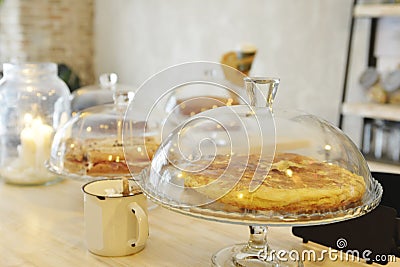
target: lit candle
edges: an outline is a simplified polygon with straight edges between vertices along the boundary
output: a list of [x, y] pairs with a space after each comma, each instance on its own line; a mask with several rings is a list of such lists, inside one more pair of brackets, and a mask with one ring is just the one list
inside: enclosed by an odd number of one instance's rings
[[42, 168], [45, 161], [49, 158], [50, 154], [51, 145], [53, 134], [53, 129], [51, 126], [44, 124], [40, 118], [33, 119], [31, 115], [28, 113], [25, 117], [26, 127], [22, 130], [20, 135], [21, 143], [20, 157], [25, 164], [33, 167]]

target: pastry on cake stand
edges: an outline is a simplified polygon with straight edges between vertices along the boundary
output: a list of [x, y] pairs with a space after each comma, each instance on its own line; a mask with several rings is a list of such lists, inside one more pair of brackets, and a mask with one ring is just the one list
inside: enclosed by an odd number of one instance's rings
[[177, 126], [162, 142], [154, 156], [149, 167], [143, 170], [137, 181], [143, 190], [153, 201], [173, 211], [204, 219], [250, 226], [250, 236], [248, 242], [244, 244], [234, 245], [216, 252], [212, 257], [212, 266], [303, 266], [301, 261], [282, 261], [272, 253], [267, 241], [268, 227], [325, 224], [341, 221], [361, 216], [375, 208], [379, 203], [382, 193], [382, 186], [372, 177], [364, 158], [353, 142], [340, 130], [328, 122], [313, 115], [293, 110], [272, 109], [272, 105], [279, 81], [272, 78], [246, 78], [246, 87], [250, 100], [248, 105], [224, 106], [202, 112], [190, 117]]
[[[141, 121], [137, 121], [131, 118], [125, 116], [126, 108], [134, 96], [134, 92], [124, 90], [121, 88], [114, 90], [114, 103], [94, 106], [83, 110], [79, 112], [64, 124], [56, 133], [52, 142], [50, 158], [47, 163], [47, 168], [52, 172], [64, 178], [86, 181], [99, 179], [126, 178], [131, 178], [132, 173], [137, 174], [150, 163], [151, 158], [158, 147], [160, 142], [159, 137], [159, 129], [157, 123], [151, 124]], [[130, 157], [135, 159], [135, 162], [128, 168], [124, 152], [123, 147], [129, 149]], [[122, 135], [123, 131], [126, 136], [124, 147]], [[144, 127], [146, 131], [144, 135], [143, 131]], [[125, 131], [122, 127], [126, 127]]]

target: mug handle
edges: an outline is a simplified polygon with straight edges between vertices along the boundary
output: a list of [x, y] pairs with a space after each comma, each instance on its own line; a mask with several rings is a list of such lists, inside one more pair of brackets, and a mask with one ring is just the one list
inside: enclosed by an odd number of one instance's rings
[[148, 221], [146, 213], [144, 212], [142, 208], [138, 203], [134, 202], [132, 202], [128, 206], [136, 218], [138, 223], [138, 229], [139, 227], [138, 235], [136, 240], [130, 240], [130, 246], [133, 247], [139, 247], [144, 245], [147, 239], [149, 231]]

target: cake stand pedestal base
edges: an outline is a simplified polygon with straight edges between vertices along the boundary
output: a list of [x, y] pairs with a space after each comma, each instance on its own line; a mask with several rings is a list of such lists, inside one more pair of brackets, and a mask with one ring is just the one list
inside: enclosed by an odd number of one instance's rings
[[[239, 244], [224, 248], [217, 252], [212, 257], [212, 266], [217, 267], [304, 267], [302, 261], [294, 261], [288, 258], [279, 259], [275, 253], [272, 253], [267, 243], [267, 226], [250, 226], [250, 237], [248, 243]], [[284, 250], [273, 250], [282, 252]], [[290, 255], [287, 253], [283, 254], [284, 255]]]

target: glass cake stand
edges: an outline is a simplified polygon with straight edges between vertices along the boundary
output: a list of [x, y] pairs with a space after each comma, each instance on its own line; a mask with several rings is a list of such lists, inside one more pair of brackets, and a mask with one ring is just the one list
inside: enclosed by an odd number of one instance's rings
[[[382, 196], [382, 187], [371, 175], [366, 161], [354, 143], [339, 129], [324, 120], [312, 115], [294, 110], [283, 110], [271, 109], [279, 80], [271, 78], [245, 78], [246, 90], [249, 95], [248, 105], [224, 106], [204, 111], [194, 115], [181, 122], [162, 142], [154, 156], [149, 167], [143, 170], [137, 180], [143, 191], [156, 203], [174, 211], [203, 219], [249, 226], [250, 236], [247, 243], [227, 247], [215, 253], [212, 257], [212, 266], [303, 266], [302, 261], [282, 262], [271, 252], [267, 240], [267, 226], [292, 226], [326, 224], [345, 220], [364, 215], [375, 208], [379, 203]], [[337, 204], [333, 206], [324, 206], [317, 194], [309, 208], [303, 198], [297, 198], [301, 191], [303, 196], [316, 192], [322, 193]], [[341, 198], [342, 194], [347, 192], [346, 197]]]
[[[188, 129], [179, 129], [161, 144], [150, 166], [141, 173], [138, 182], [144, 192], [156, 203], [171, 210], [198, 218], [227, 223], [249, 225], [250, 235], [248, 243], [231, 246], [223, 249], [213, 255], [212, 260], [213, 266], [302, 266], [302, 262], [279, 262], [275, 255], [270, 254], [270, 248], [267, 241], [267, 227], [272, 226], [296, 226], [325, 224], [342, 221], [364, 215], [375, 208], [379, 203], [382, 196], [382, 186], [372, 177], [362, 156], [349, 139], [343, 138], [338, 129], [331, 126], [327, 128], [311, 128], [323, 122], [313, 117], [310, 124], [310, 117], [301, 118], [303, 115], [293, 117], [293, 112], [283, 112], [275, 111], [275, 118], [282, 116], [288, 116], [288, 122], [304, 124], [309, 121], [304, 127], [323, 132], [329, 143], [317, 145], [320, 141], [312, 135], [313, 139], [304, 147], [304, 142], [300, 138], [289, 140], [280, 135], [282, 125], [291, 128], [281, 119], [281, 123], [277, 123], [276, 141], [286, 152], [304, 154], [311, 149], [322, 148], [315, 150], [311, 154], [320, 161], [345, 167], [364, 178], [365, 184], [365, 192], [359, 202], [342, 208], [317, 211], [292, 212], [249, 209], [234, 205], [220, 202], [218, 198], [205, 197], [201, 192], [186, 186], [182, 179], [188, 173], [202, 172], [209, 174], [203, 161], [210, 162], [218, 157], [209, 151], [203, 143], [202, 152], [207, 153], [193, 162], [190, 155], [177, 155], [170, 149], [179, 147], [179, 143], [185, 146]], [[238, 181], [242, 172], [237, 168], [239, 178], [234, 176], [235, 171], [231, 171], [228, 165], [220, 179]], [[199, 135], [198, 125], [185, 124], [194, 128], [195, 138]], [[208, 116], [223, 122], [219, 112]], [[187, 136], [193, 143], [193, 136]], [[181, 148], [181, 154], [188, 152]], [[194, 155], [192, 159], [196, 157], [196, 151], [192, 151]], [[216, 146], [218, 151], [222, 151], [220, 147]], [[216, 143], [221, 144], [219, 139]], [[333, 139], [332, 135], [338, 137]], [[213, 109], [213, 113], [218, 111]]]
[[[143, 121], [136, 121], [131, 118], [124, 116], [129, 103], [134, 98], [134, 92], [120, 88], [115, 90], [113, 96], [114, 100], [114, 104], [103, 104], [87, 108], [79, 112], [69, 120], [56, 132], [52, 142], [50, 158], [45, 164], [48, 170], [64, 178], [85, 181], [90, 181], [99, 179], [122, 178], [131, 178], [132, 174], [139, 174], [141, 170], [149, 165], [153, 153], [157, 150], [159, 143], [159, 124], [155, 123], [151, 124]], [[122, 138], [123, 131], [126, 136], [126, 142], [125, 147], [129, 148], [130, 157], [136, 159], [133, 165], [128, 169], [124, 154], [123, 137]], [[143, 133], [143, 128], [147, 130]]]
[[[202, 206], [192, 206], [180, 205], [172, 199], [163, 197], [151, 187], [146, 187], [146, 181], [138, 181], [146, 195], [150, 197], [153, 202], [170, 210], [197, 218], [226, 223], [245, 225], [249, 227], [249, 238], [247, 243], [236, 244], [223, 248], [212, 255], [211, 261], [213, 266], [226, 267], [230, 266], [234, 267], [243, 266], [303, 266], [302, 260], [281, 262], [276, 254], [271, 254], [271, 249], [267, 240], [268, 227], [275, 227], [284, 226], [288, 227], [297, 226], [306, 226], [327, 224], [355, 218], [363, 215], [371, 211], [378, 206], [383, 193], [381, 185], [372, 177], [369, 186], [359, 205], [341, 210], [322, 212], [298, 214], [282, 213], [265, 211], [247, 210], [239, 209], [228, 211], [231, 207], [225, 207], [224, 205], [214, 204]], [[149, 175], [150, 168], [146, 168], [141, 174], [141, 179], [145, 180]], [[275, 251], [280, 251], [280, 248], [274, 248]]]

